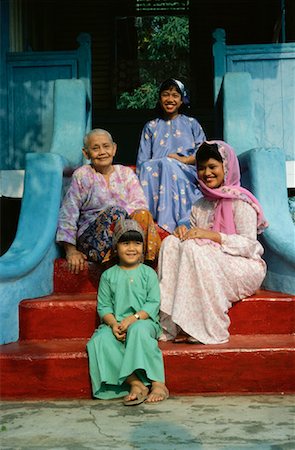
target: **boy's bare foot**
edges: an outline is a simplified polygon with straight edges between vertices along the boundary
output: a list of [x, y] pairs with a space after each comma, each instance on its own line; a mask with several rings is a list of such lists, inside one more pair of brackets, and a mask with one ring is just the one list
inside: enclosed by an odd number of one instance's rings
[[169, 392], [167, 388], [164, 383], [153, 381], [151, 391], [146, 400], [146, 403], [156, 403], [164, 400], [168, 398], [169, 396]]

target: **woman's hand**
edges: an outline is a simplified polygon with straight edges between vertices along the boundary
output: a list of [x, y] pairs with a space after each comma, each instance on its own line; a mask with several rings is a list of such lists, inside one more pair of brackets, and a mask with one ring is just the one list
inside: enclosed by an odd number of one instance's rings
[[68, 265], [68, 270], [72, 273], [77, 274], [81, 271], [85, 269], [87, 266], [87, 256], [81, 252], [77, 250], [75, 246], [68, 243], [64, 245], [66, 253], [66, 257]]
[[175, 159], [185, 164], [195, 164], [196, 160], [195, 161], [195, 156], [192, 155], [188, 156], [182, 156], [176, 153], [170, 153], [172, 154], [168, 154], [168, 157]]
[[221, 244], [221, 237], [220, 233], [206, 229], [198, 228], [199, 227], [195, 227], [190, 229], [185, 233], [181, 239], [183, 241], [190, 239], [197, 239], [195, 238], [202, 239], [208, 239], [218, 243]]
[[183, 237], [187, 234], [188, 230], [186, 226], [184, 225], [180, 225], [174, 230], [173, 235], [181, 240], [183, 240]]

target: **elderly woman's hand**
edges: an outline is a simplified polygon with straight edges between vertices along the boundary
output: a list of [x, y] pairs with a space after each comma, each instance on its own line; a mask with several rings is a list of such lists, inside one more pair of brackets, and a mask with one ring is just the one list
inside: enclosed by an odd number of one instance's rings
[[68, 270], [72, 273], [77, 274], [81, 271], [85, 269], [87, 266], [87, 256], [81, 252], [77, 250], [75, 246], [69, 243], [65, 244], [66, 257], [68, 265]]

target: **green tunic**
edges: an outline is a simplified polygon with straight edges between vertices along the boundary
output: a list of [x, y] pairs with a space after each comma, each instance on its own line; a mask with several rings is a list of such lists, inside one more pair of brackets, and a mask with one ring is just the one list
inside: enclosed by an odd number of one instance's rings
[[89, 365], [93, 396], [102, 399], [108, 399], [125, 396], [129, 391], [129, 385], [124, 381], [134, 371], [145, 385], [150, 385], [152, 381], [164, 382], [164, 368], [162, 354], [158, 346], [157, 339], [161, 333], [161, 328], [159, 322], [160, 293], [158, 279], [156, 272], [148, 266], [141, 264], [136, 269], [124, 270], [117, 265], [104, 272], [101, 277], [98, 293], [98, 313], [101, 319], [107, 314], [113, 313], [119, 323], [124, 318], [138, 311], [143, 310], [147, 312], [150, 317], [146, 320], [138, 320], [128, 327], [126, 342], [118, 341], [112, 332], [111, 328], [105, 324], [101, 324], [87, 344], [87, 349], [89, 357]]

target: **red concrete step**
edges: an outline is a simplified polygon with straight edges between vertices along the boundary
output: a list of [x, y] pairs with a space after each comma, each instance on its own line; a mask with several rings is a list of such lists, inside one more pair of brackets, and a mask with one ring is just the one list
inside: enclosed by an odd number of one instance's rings
[[[58, 293], [89, 292], [97, 292], [98, 282], [102, 271], [106, 268], [101, 265], [93, 263], [88, 263], [88, 267], [84, 271], [79, 273], [78, 275], [69, 273], [67, 266], [66, 260], [63, 258], [59, 258], [55, 260], [54, 271], [54, 292]], [[161, 228], [156, 224], [157, 229], [161, 239], [162, 240], [170, 234], [167, 231]]]
[[[96, 310], [96, 293], [60, 294], [60, 293], [37, 299], [22, 301], [19, 306], [20, 314], [20, 340], [46, 339], [89, 338], [98, 324], [98, 318]], [[280, 293], [260, 290], [254, 295], [232, 306], [229, 314], [231, 321], [230, 331], [231, 335], [240, 334], [287, 334], [295, 332], [295, 296], [290, 296]]]
[[229, 330], [230, 334], [291, 334], [295, 333], [295, 296], [278, 292], [263, 290], [258, 290], [255, 295], [242, 300], [234, 305], [229, 312], [231, 323]]
[[54, 263], [54, 293], [91, 293], [97, 292], [98, 284], [103, 269], [102, 265], [97, 264], [93, 263], [88, 263], [87, 268], [83, 271], [78, 274], [72, 274], [68, 271], [67, 266], [66, 260], [62, 258], [57, 258]]
[[91, 396], [87, 357], [85, 350], [86, 340], [62, 340], [19, 342], [4, 345], [0, 346], [0, 352], [1, 370], [0, 375], [1, 383], [0, 387], [1, 399], [14, 400], [37, 399], [52, 398], [50, 399], [69, 398], [90, 398]]
[[[243, 394], [294, 393], [295, 365], [294, 337], [290, 335], [237, 336], [231, 336], [230, 343], [218, 345], [205, 345], [160, 343], [164, 358], [167, 385], [172, 395], [222, 394]], [[56, 399], [91, 398], [91, 392], [85, 339], [71, 340], [62, 340], [20, 342], [0, 346], [0, 359], [1, 365], [0, 380], [1, 400]]]
[[54, 294], [42, 298], [22, 301], [19, 306], [20, 340], [31, 340], [42, 339], [46, 340], [53, 339], [90, 338], [92, 334], [99, 324], [99, 320], [96, 308], [97, 306], [96, 293], [82, 293], [80, 294]]

